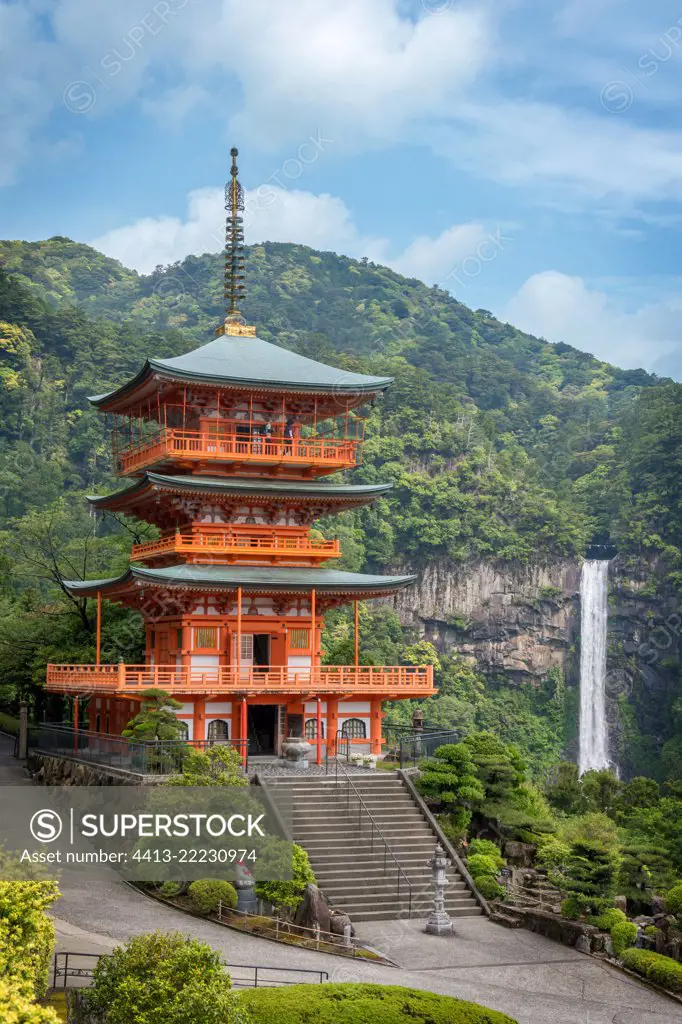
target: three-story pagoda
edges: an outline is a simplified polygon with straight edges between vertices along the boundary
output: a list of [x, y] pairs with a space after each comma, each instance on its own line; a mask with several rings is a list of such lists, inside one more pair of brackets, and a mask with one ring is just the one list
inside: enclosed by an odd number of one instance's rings
[[[253, 754], [278, 754], [285, 735], [303, 735], [316, 745], [317, 759], [334, 751], [339, 733], [360, 752], [381, 752], [382, 701], [433, 694], [432, 667], [358, 665], [357, 602], [393, 594], [416, 577], [357, 574], [329, 567], [341, 554], [338, 541], [324, 539], [310, 527], [319, 517], [373, 502], [391, 486], [327, 482], [330, 475], [360, 464], [366, 409], [393, 380], [342, 371], [264, 341], [243, 321], [238, 306], [244, 294], [243, 197], [233, 149], [231, 179], [226, 188], [227, 228], [225, 254], [226, 315], [215, 340], [179, 358], [149, 359], [136, 376], [114, 391], [90, 399], [98, 409], [115, 417], [114, 455], [117, 472], [133, 481], [114, 494], [89, 499], [95, 509], [137, 517], [159, 528], [159, 539], [132, 547], [130, 568], [120, 578], [65, 582], [69, 592], [98, 600], [97, 664], [48, 666], [47, 690], [89, 697], [89, 729], [118, 736], [139, 706], [141, 691], [157, 686], [183, 702], [179, 715], [188, 741], [232, 742]], [[103, 598], [132, 607], [142, 613], [147, 634], [144, 665], [100, 664], [99, 611]], [[354, 601], [356, 612], [355, 665], [322, 665], [321, 634], [327, 609]]]

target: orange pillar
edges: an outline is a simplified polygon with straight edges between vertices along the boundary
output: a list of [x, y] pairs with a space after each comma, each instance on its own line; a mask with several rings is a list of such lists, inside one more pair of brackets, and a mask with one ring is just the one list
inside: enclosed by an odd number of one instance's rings
[[356, 668], [359, 666], [359, 603], [356, 599], [354, 603], [354, 664]]
[[206, 738], [205, 733], [205, 712], [206, 698], [202, 699], [195, 699], [193, 707], [193, 741], [203, 742]]
[[101, 599], [101, 591], [97, 590], [97, 612], [96, 635], [96, 665], [99, 666], [101, 662], [101, 612], [102, 608]]
[[311, 591], [311, 671], [316, 667], [316, 651], [317, 647], [316, 634], [316, 591], [314, 587]]
[[316, 763], [319, 765], [322, 761], [322, 701], [318, 696], [316, 707], [316, 738], [317, 754]]
[[74, 697], [73, 722], [74, 734], [74, 754], [78, 754], [78, 741], [79, 719], [79, 710], [78, 697], [77, 693]]
[[336, 736], [338, 729], [338, 698], [331, 699], [327, 698], [327, 714], [326, 718], [327, 730], [327, 749], [329, 754], [333, 756], [336, 754]]
[[248, 749], [248, 730], [247, 707], [247, 702], [246, 698], [242, 698], [240, 712], [241, 721], [240, 724], [240, 737], [242, 741], [242, 762], [244, 766], [246, 766]]
[[237, 674], [238, 678], [241, 678], [241, 645], [242, 621], [242, 589], [240, 586], [237, 590], [237, 645], [236, 658]]
[[380, 700], [372, 700], [370, 706], [370, 752], [375, 755], [381, 754], [382, 722], [383, 714]]

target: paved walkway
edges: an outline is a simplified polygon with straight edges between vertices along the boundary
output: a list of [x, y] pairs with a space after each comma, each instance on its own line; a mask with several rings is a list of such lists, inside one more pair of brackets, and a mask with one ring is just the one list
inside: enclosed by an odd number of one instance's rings
[[[142, 932], [154, 930], [178, 930], [209, 942], [229, 962], [327, 970], [332, 981], [360, 981], [404, 985], [462, 997], [505, 1012], [522, 1024], [682, 1024], [682, 1006], [655, 993], [607, 965], [524, 930], [507, 930], [483, 918], [459, 919], [454, 938], [441, 939], [423, 934], [421, 922], [387, 922], [358, 925], [359, 936], [385, 952], [401, 966], [399, 970], [286, 946], [193, 919], [141, 896], [114, 876], [98, 884], [82, 884], [76, 872], [64, 873], [61, 883], [63, 895], [55, 907], [59, 951], [107, 953], [117, 943]], [[0, 736], [0, 784], [26, 782], [21, 769], [2, 756], [8, 752]]]

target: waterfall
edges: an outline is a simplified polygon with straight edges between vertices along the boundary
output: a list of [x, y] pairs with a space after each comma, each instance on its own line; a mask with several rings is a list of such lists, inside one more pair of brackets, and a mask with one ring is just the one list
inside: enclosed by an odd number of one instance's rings
[[606, 707], [605, 693], [607, 654], [608, 584], [608, 560], [589, 559], [583, 563], [580, 588], [581, 604], [580, 712], [579, 751], [579, 771], [581, 775], [586, 771], [609, 767], [607, 736]]

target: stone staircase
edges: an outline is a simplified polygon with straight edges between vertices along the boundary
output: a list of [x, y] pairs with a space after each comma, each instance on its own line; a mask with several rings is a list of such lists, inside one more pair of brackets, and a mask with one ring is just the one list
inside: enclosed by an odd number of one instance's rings
[[[410, 901], [405, 879], [400, 875], [400, 893], [397, 887], [399, 872], [394, 861], [384, 853], [385, 848], [380, 839], [371, 840], [372, 829], [364, 811], [359, 822], [359, 803], [352, 793], [347, 806], [345, 783], [340, 778], [338, 786], [332, 777], [304, 776], [293, 779], [268, 779], [268, 785], [286, 799], [291, 798], [294, 840], [307, 850], [319, 885], [332, 905], [347, 912], [354, 921], [376, 921], [408, 916]], [[427, 864], [434, 854], [437, 838], [403, 783], [396, 775], [378, 772], [353, 776], [353, 782], [407, 877], [412, 892], [412, 916], [426, 917], [432, 906], [431, 871]], [[455, 867], [447, 868], [450, 885], [446, 891], [446, 908], [452, 917], [480, 915], [483, 911]]]

